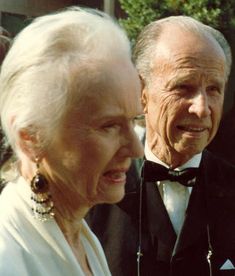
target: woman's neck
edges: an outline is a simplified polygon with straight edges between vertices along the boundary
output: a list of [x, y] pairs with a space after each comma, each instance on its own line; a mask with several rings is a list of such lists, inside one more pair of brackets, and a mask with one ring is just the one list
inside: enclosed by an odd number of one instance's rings
[[83, 216], [77, 215], [77, 219], [68, 220], [58, 215], [58, 212], [55, 218], [68, 243], [73, 253], [85, 275], [90, 276], [92, 276], [91, 268], [90, 268], [86, 254], [86, 252], [81, 239], [82, 227], [82, 220]]

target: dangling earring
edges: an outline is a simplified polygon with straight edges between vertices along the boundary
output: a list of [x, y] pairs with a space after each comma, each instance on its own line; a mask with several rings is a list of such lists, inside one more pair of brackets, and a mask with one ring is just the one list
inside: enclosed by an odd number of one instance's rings
[[35, 161], [37, 169], [36, 174], [31, 181], [31, 185], [32, 195], [31, 194], [32, 209], [34, 217], [39, 220], [44, 221], [48, 220], [54, 217], [54, 211], [53, 213], [54, 205], [51, 195], [49, 191], [49, 185], [47, 180], [39, 171], [39, 162], [37, 157]]

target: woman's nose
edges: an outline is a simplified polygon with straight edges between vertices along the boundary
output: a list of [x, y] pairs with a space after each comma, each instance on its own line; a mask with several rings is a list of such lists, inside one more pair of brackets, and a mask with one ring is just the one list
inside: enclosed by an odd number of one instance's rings
[[129, 130], [124, 139], [124, 142], [122, 148], [122, 155], [126, 157], [135, 158], [139, 158], [143, 157], [144, 153], [143, 143], [141, 142], [136, 133], [133, 126]]

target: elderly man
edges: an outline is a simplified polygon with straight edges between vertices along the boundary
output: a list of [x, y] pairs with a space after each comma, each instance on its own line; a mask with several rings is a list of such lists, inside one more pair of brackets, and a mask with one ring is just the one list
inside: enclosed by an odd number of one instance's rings
[[103, 243], [114, 276], [150, 275], [163, 276], [197, 276], [234, 275], [235, 257], [235, 168], [204, 150], [216, 134], [221, 117], [224, 98], [224, 92], [231, 66], [231, 54], [229, 46], [221, 33], [189, 17], [177, 16], [155, 21], [144, 28], [137, 41], [134, 51], [134, 58], [142, 83], [142, 100], [146, 121], [145, 158], [141, 173], [141, 181], [138, 181], [138, 175], [131, 171], [129, 176], [125, 199], [117, 206], [101, 206], [90, 215], [91, 224]]

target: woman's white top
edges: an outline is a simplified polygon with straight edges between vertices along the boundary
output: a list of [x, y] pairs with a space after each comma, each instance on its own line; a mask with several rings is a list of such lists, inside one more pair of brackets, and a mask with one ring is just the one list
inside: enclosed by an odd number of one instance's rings
[[[31, 191], [29, 186], [21, 176], [16, 182], [8, 183], [2, 192], [0, 199], [0, 275], [5, 276], [85, 276], [79, 264], [63, 234], [54, 219], [43, 222], [36, 220], [32, 215], [30, 204]], [[81, 240], [85, 249], [90, 268], [94, 276], [102, 276], [111, 275], [109, 270], [103, 250], [98, 240], [88, 227], [87, 223], [83, 219], [82, 223]]]

